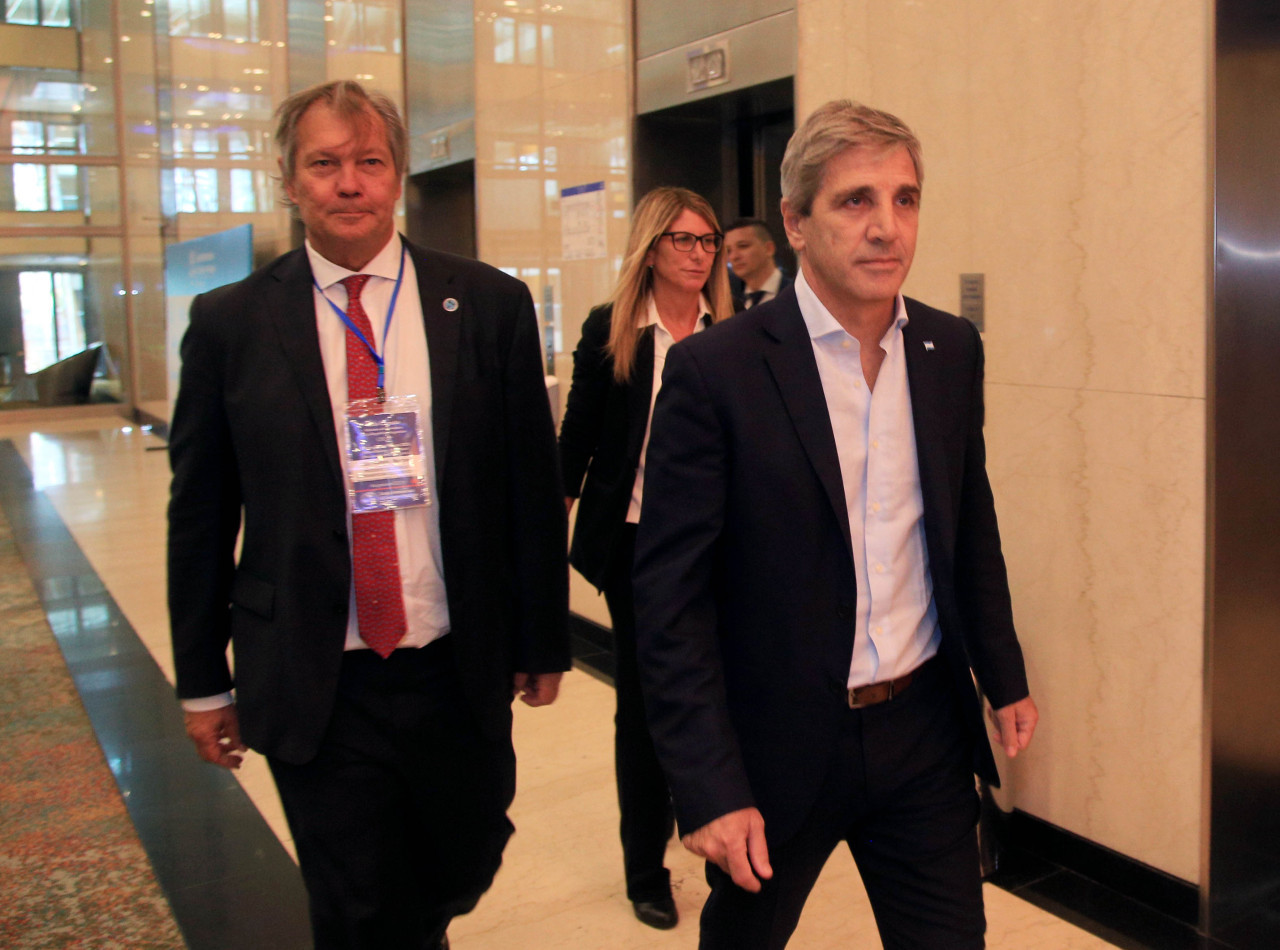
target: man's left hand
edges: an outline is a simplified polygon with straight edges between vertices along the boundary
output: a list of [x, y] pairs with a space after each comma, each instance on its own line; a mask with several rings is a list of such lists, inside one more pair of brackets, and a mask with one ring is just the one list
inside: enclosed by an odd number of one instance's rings
[[989, 714], [995, 728], [995, 739], [1004, 749], [1007, 756], [1012, 758], [1029, 745], [1039, 718], [1038, 710], [1032, 698], [1028, 697], [998, 709], [990, 710]]
[[207, 711], [184, 711], [184, 723], [187, 734], [193, 742], [201, 758], [215, 765], [234, 770], [240, 768], [247, 746], [241, 741], [238, 722], [238, 713], [233, 703]]
[[519, 696], [522, 702], [532, 707], [547, 706], [554, 702], [557, 696], [562, 675], [560, 672], [548, 673], [528, 673], [516, 672], [513, 678], [513, 695]]

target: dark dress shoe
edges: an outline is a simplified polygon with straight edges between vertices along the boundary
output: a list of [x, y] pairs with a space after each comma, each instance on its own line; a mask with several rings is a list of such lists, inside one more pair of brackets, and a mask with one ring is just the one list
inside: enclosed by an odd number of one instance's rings
[[635, 915], [637, 919], [648, 926], [661, 930], [668, 930], [676, 927], [679, 917], [673, 898], [668, 897], [653, 901], [634, 901], [633, 906]]

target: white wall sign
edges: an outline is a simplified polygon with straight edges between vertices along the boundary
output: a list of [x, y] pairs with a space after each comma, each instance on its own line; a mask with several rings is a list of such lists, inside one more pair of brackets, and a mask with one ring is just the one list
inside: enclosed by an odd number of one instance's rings
[[561, 189], [560, 209], [562, 240], [562, 256], [564, 260], [579, 260], [603, 258], [607, 256], [605, 189], [603, 181]]

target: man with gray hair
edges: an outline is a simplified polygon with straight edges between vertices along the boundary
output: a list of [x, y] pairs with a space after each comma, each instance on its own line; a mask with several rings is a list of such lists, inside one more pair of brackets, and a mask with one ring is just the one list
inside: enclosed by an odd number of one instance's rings
[[277, 784], [308, 891], [315, 947], [354, 950], [445, 948], [449, 920], [472, 909], [493, 880], [512, 827], [505, 814], [516, 788], [510, 717], [513, 694], [533, 707], [552, 703], [569, 660], [567, 632], [566, 521], [533, 304], [526, 285], [483, 264], [416, 247], [395, 233], [394, 215], [406, 164], [407, 132], [393, 103], [354, 82], [338, 80], [297, 93], [276, 110], [283, 191], [305, 227], [306, 243], [239, 282], [199, 296], [192, 304], [170, 442], [169, 601], [177, 683], [190, 737], [206, 761], [236, 769], [247, 746], [265, 754]]
[[1011, 757], [1028, 745], [1038, 719], [1015, 630], [992, 493], [984, 464], [982, 344], [972, 324], [900, 295], [915, 249], [923, 173], [919, 143], [906, 125], [891, 115], [844, 100], [818, 108], [795, 132], [782, 163], [784, 225], [800, 262], [794, 288], [670, 349], [653, 420], [646, 465], [647, 507], [639, 528], [634, 576], [640, 664], [652, 737], [667, 774], [685, 847], [706, 858], [711, 893], [702, 914], [702, 950], [776, 950], [786, 945], [827, 856], [844, 840], [860, 868], [885, 948], [972, 949], [985, 945], [973, 773], [998, 782], [972, 675], [994, 707], [995, 738]]

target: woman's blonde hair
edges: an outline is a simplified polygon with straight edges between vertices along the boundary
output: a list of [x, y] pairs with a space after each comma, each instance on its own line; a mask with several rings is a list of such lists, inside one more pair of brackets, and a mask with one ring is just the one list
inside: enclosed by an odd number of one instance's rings
[[[715, 232], [720, 231], [716, 216], [710, 205], [703, 197], [685, 188], [664, 186], [648, 192], [635, 207], [626, 253], [618, 285], [611, 299], [612, 309], [611, 327], [607, 350], [613, 362], [614, 379], [623, 384], [631, 377], [640, 329], [647, 318], [647, 299], [652, 289], [653, 273], [646, 260], [649, 251], [685, 209], [702, 217]], [[712, 322], [718, 321], [732, 315], [732, 302], [722, 244], [713, 259], [710, 275], [703, 289], [710, 307]]]

